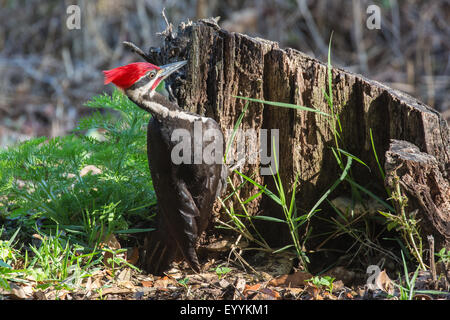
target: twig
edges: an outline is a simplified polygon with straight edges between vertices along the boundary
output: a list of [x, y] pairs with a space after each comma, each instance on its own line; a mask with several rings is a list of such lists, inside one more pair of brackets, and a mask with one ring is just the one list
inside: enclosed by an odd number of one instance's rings
[[173, 28], [173, 25], [170, 23], [169, 22], [165, 14], [165, 8], [163, 8], [162, 13], [161, 13], [164, 19], [167, 26], [165, 30], [159, 33], [156, 34], [172, 38], [173, 40], [174, 36], [172, 32]]
[[304, 18], [305, 18], [306, 24], [311, 34], [314, 41], [319, 49], [321, 53], [321, 54], [326, 55], [328, 51], [328, 47], [325, 44], [316, 25], [316, 24], [312, 15], [305, 0], [297, 0], [297, 4]]
[[143, 58], [146, 61], [150, 63], [154, 63], [150, 57], [141, 49], [131, 42], [125, 41], [123, 41], [122, 44], [132, 52], [137, 54]]
[[432, 276], [433, 283], [434, 285], [434, 289], [437, 290], [438, 286], [436, 270], [435, 259], [434, 250], [435, 252], [434, 238], [432, 235], [428, 235], [427, 238], [429, 244], [430, 252], [430, 269]]
[[367, 58], [367, 54], [366, 52], [362, 34], [361, 26], [362, 22], [361, 11], [361, 4], [360, 0], [353, 0], [353, 7], [354, 25], [353, 23], [354, 29], [354, 40], [356, 45], [358, 58], [361, 69], [364, 73], [368, 72]]

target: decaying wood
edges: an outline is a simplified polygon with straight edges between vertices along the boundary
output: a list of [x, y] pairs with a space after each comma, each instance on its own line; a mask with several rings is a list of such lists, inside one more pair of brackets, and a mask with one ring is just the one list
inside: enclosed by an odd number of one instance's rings
[[[165, 38], [164, 42], [157, 54], [162, 64], [182, 59], [188, 60], [185, 78], [175, 79], [172, 84], [178, 103], [186, 109], [215, 118], [224, 130], [232, 129], [246, 102], [233, 96], [241, 96], [296, 104], [314, 108], [328, 113], [329, 109], [324, 94], [327, 84], [327, 65], [296, 50], [280, 48], [277, 43], [236, 33], [231, 33], [220, 28], [214, 20], [202, 20], [196, 23], [180, 24], [176, 34], [170, 32]], [[375, 147], [381, 163], [385, 162], [385, 153], [389, 148], [391, 139], [404, 140], [412, 143], [427, 157], [435, 159], [428, 167], [420, 162], [409, 161], [410, 170], [420, 175], [419, 168], [430, 170], [432, 177], [423, 176], [422, 185], [427, 185], [435, 177], [448, 182], [450, 165], [449, 128], [439, 113], [414, 98], [376, 82], [344, 70], [333, 68], [332, 73], [333, 100], [341, 121], [346, 150], [357, 156], [372, 168], [377, 167], [371, 144], [369, 132], [373, 131]], [[256, 129], [259, 137], [258, 129], [279, 129], [280, 141], [280, 173], [286, 189], [293, 184], [295, 177], [299, 173], [299, 185], [297, 189], [298, 208], [308, 210], [332, 184], [341, 173], [330, 148], [333, 144], [333, 135], [326, 116], [298, 110], [280, 108], [251, 102], [241, 125], [242, 129]], [[363, 185], [372, 182], [371, 187], [383, 185], [381, 175], [362, 166], [353, 165], [353, 177]], [[265, 215], [282, 216], [277, 206], [264, 198], [248, 204], [248, 211], [253, 214], [263, 210]], [[271, 176], [259, 176], [260, 164], [245, 164], [243, 172], [254, 177], [257, 182], [267, 185], [269, 189], [276, 190]], [[288, 232], [279, 232], [272, 223], [266, 235], [276, 243], [289, 239]], [[436, 199], [418, 196], [414, 188], [410, 185], [411, 191], [410, 196], [425, 202], [419, 205], [422, 209]], [[255, 193], [256, 189], [248, 184], [240, 191], [243, 198]], [[441, 235], [448, 235], [448, 230], [436, 220], [433, 225]], [[436, 213], [429, 219], [448, 219], [449, 212], [441, 211], [440, 215]]]
[[450, 185], [448, 180], [443, 177], [435, 157], [426, 153], [420, 152], [418, 147], [406, 141], [392, 140], [389, 150], [386, 153], [385, 169], [386, 173], [386, 185], [394, 191], [395, 179], [399, 179], [400, 185], [408, 198], [406, 211], [410, 213], [417, 211], [417, 216], [420, 228], [423, 234], [423, 239], [426, 239], [426, 235], [432, 235], [436, 242], [437, 247], [445, 246], [450, 249]]

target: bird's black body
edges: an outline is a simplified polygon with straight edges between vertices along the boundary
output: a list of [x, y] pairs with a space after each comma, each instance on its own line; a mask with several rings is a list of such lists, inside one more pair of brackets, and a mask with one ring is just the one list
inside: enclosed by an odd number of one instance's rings
[[[194, 153], [191, 154], [191, 159], [189, 163], [174, 164], [171, 157], [172, 151], [178, 141], [172, 141], [172, 134], [175, 129], [183, 129], [190, 133], [193, 151], [194, 144], [199, 142], [199, 137], [194, 136], [194, 124], [201, 125], [203, 133], [209, 129], [217, 130], [221, 135], [222, 141], [213, 141], [219, 143], [220, 153], [223, 154], [223, 134], [217, 122], [212, 119], [186, 112], [157, 92], [142, 98], [147, 101], [151, 101], [179, 114], [179, 116], [170, 116], [162, 117], [158, 114], [151, 112], [153, 116], [149, 122], [147, 136], [147, 150], [149, 166], [158, 202], [159, 209], [157, 230], [147, 238], [144, 268], [149, 272], [155, 274], [161, 273], [175, 257], [181, 254], [195, 271], [199, 271], [200, 267], [195, 249], [197, 239], [207, 227], [211, 217], [212, 209], [215, 199], [221, 192], [225, 184], [227, 169], [223, 163], [207, 164], [203, 162], [199, 164], [194, 164]], [[205, 139], [202, 143], [202, 150], [212, 142]], [[142, 108], [146, 109], [141, 101], [133, 101]]]
[[[148, 125], [147, 140], [147, 150], [148, 160], [159, 209], [157, 230], [148, 235], [144, 247], [143, 267], [150, 273], [159, 274], [167, 268], [174, 258], [181, 255], [195, 271], [200, 271], [200, 266], [196, 252], [197, 239], [207, 227], [211, 217], [214, 201], [224, 188], [228, 169], [223, 162], [224, 144], [223, 134], [217, 122], [210, 118], [187, 112], [155, 90], [160, 82], [187, 64], [187, 61], [176, 62], [158, 67], [152, 64], [149, 57], [132, 43], [125, 44], [145, 59], [148, 63], [135, 63], [105, 71], [105, 84], [111, 82], [118, 86], [139, 107], [151, 113], [152, 117]], [[188, 138], [183, 146], [189, 145], [190, 149], [181, 148], [182, 157], [176, 157], [176, 151], [180, 154], [178, 136], [174, 135], [175, 130], [183, 130], [183, 136]], [[211, 157], [204, 158], [203, 154], [214, 155], [214, 162]], [[198, 156], [197, 150], [200, 150], [200, 162]]]

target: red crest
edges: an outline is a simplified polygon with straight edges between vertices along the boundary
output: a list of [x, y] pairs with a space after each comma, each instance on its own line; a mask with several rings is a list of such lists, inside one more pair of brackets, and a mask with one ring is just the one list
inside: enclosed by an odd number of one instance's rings
[[103, 71], [105, 77], [104, 80], [104, 84], [113, 83], [118, 87], [122, 89], [126, 89], [133, 85], [134, 83], [146, 73], [151, 70], [159, 70], [159, 67], [149, 63], [145, 62], [136, 62], [109, 70]]

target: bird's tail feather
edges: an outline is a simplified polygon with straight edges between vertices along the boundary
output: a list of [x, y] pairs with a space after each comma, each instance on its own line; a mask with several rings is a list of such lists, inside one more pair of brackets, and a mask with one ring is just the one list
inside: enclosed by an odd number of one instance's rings
[[177, 251], [175, 246], [167, 240], [167, 235], [160, 231], [155, 231], [157, 232], [152, 232], [147, 235], [144, 245], [145, 251], [144, 259], [143, 263], [143, 267], [147, 272], [155, 275], [159, 275], [168, 269], [169, 266], [176, 256]]
[[177, 245], [176, 241], [170, 241], [168, 238], [168, 232], [156, 231], [146, 235], [144, 246], [145, 252], [143, 262], [143, 269], [149, 273], [155, 275], [160, 275], [169, 268], [170, 263], [177, 258], [183, 256], [191, 268], [196, 272], [200, 272], [200, 265], [195, 248], [190, 245], [179, 248]]
[[192, 246], [190, 246], [183, 254], [188, 263], [193, 270], [198, 273], [199, 271], [200, 273], [200, 264], [194, 247]]

